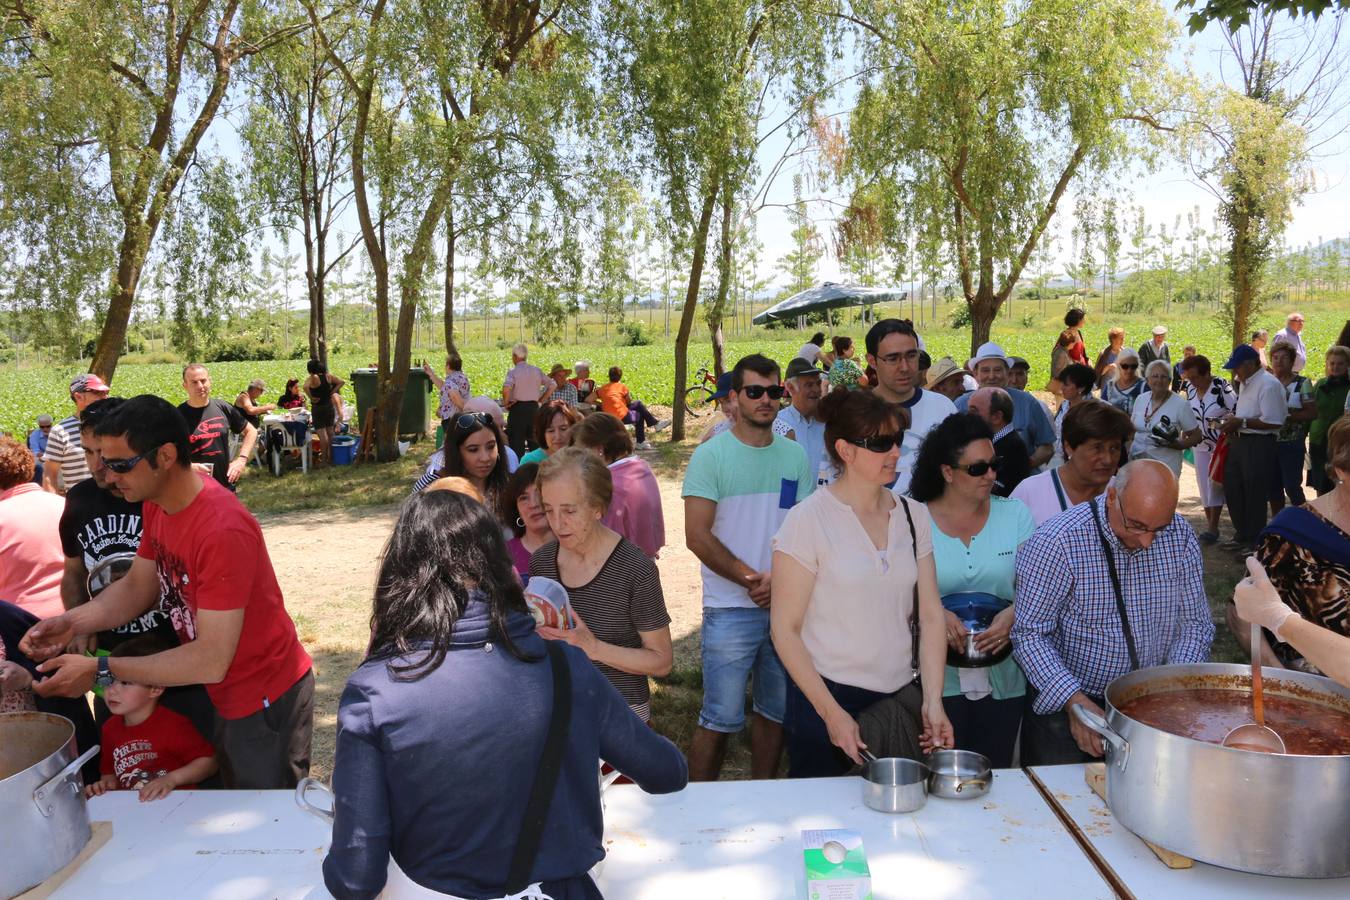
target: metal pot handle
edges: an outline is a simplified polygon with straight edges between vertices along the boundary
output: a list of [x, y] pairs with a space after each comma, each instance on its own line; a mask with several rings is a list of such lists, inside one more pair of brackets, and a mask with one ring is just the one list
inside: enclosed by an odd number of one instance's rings
[[1080, 723], [1097, 733], [1106, 741], [1108, 748], [1108, 762], [1115, 765], [1123, 772], [1127, 766], [1129, 755], [1129, 743], [1112, 729], [1103, 717], [1087, 709], [1080, 703], [1073, 707], [1073, 713]]
[[990, 778], [978, 778], [974, 779], [964, 780], [958, 783], [955, 788], [955, 793], [961, 793], [965, 787], [980, 786], [985, 786], [989, 784]]
[[82, 784], [77, 780], [73, 780], [71, 776], [76, 776], [83, 765], [99, 753], [100, 747], [96, 744], [75, 759], [54, 776], [32, 792], [33, 800], [43, 817], [50, 817], [54, 810], [56, 793], [69, 785], [76, 794], [82, 792]]
[[313, 815], [331, 825], [334, 821], [335, 815], [331, 803], [328, 809], [314, 805], [307, 800], [307, 793], [312, 790], [320, 790], [332, 800], [336, 800], [331, 790], [319, 780], [311, 777], [304, 777], [298, 784], [295, 790], [295, 802], [301, 810]]

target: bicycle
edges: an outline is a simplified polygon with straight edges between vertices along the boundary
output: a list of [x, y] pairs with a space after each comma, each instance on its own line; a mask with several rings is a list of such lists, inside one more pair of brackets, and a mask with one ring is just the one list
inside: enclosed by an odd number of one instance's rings
[[697, 418], [707, 412], [717, 385], [717, 377], [711, 370], [709, 365], [705, 364], [698, 371], [695, 376], [695, 383], [685, 389], [686, 408], [689, 413]]

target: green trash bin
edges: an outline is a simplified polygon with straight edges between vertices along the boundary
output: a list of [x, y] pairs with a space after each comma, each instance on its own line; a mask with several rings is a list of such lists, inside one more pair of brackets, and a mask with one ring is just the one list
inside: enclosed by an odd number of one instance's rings
[[[399, 421], [399, 434], [406, 435], [425, 436], [428, 432], [430, 409], [429, 398], [432, 393], [432, 381], [421, 368], [410, 369]], [[377, 369], [364, 368], [352, 371], [350, 377], [355, 391], [359, 426], [364, 431], [367, 412], [376, 403]]]

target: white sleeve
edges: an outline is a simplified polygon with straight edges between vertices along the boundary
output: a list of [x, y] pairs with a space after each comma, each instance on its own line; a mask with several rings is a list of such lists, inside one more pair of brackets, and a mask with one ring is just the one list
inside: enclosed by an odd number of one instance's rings
[[1198, 421], [1190, 403], [1183, 399], [1180, 403], [1179, 424], [1182, 431], [1190, 431], [1198, 427]]
[[1259, 400], [1261, 421], [1269, 424], [1283, 425], [1287, 417], [1287, 409], [1286, 390], [1272, 375], [1269, 380], [1263, 387]]

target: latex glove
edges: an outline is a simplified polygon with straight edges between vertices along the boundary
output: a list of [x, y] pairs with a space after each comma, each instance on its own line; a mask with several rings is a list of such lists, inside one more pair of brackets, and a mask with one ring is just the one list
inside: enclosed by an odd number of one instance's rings
[[1253, 555], [1245, 559], [1249, 575], [1236, 585], [1233, 598], [1239, 616], [1245, 621], [1259, 625], [1268, 630], [1280, 640], [1279, 628], [1292, 616], [1298, 616], [1297, 612], [1283, 602], [1260, 562]]

